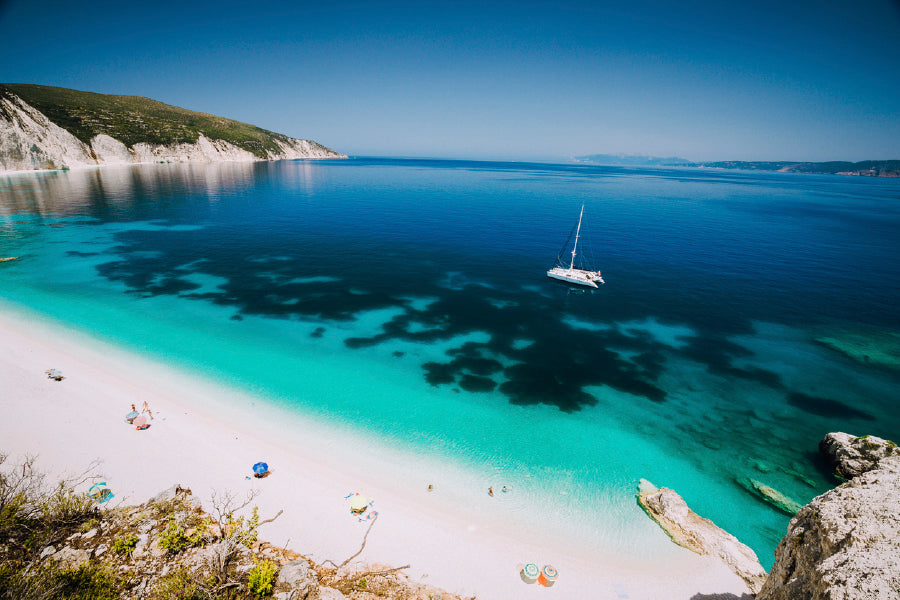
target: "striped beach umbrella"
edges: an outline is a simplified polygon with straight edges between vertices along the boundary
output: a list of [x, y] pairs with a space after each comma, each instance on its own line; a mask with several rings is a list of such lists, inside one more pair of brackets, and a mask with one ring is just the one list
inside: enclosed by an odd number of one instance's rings
[[555, 582], [558, 577], [558, 572], [554, 566], [550, 565], [545, 565], [542, 569], [540, 575], [537, 582], [546, 587], [551, 587]]
[[521, 570], [520, 574], [523, 580], [527, 583], [532, 584], [536, 581], [540, 574], [540, 570], [535, 563], [528, 563], [523, 566]]

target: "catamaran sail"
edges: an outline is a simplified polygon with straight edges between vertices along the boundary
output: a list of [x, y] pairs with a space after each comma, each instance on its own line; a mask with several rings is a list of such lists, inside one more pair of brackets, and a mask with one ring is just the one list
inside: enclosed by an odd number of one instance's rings
[[605, 284], [600, 271], [594, 271], [575, 266], [579, 239], [584, 209], [584, 205], [582, 205], [577, 227], [576, 232], [575, 241], [571, 253], [571, 259], [568, 267], [564, 266], [560, 258], [565, 250], [565, 246], [557, 258], [557, 264], [547, 272], [548, 277], [575, 284], [594, 288], [598, 288], [598, 283]]

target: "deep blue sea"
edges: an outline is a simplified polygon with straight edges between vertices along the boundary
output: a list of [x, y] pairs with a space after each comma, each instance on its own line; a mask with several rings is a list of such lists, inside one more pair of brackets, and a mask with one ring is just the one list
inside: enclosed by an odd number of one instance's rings
[[[284, 410], [357, 430], [405, 453], [449, 461], [473, 474], [473, 487], [508, 481], [528, 506], [540, 503], [563, 530], [614, 552], [634, 550], [633, 530], [652, 527], [633, 501], [640, 477], [677, 490], [693, 509], [751, 545], [767, 568], [791, 517], [756, 494], [754, 481], [803, 504], [837, 483], [817, 455], [817, 442], [830, 430], [900, 439], [900, 371], [885, 363], [897, 359], [900, 339], [900, 180], [753, 172], [488, 162], [360, 158], [347, 160], [208, 165], [148, 165], [0, 177], [0, 257], [20, 257], [0, 264], [0, 307], [26, 309], [127, 349], [256, 394]], [[545, 277], [585, 204], [581, 247], [607, 281], [599, 290], [575, 289]]]

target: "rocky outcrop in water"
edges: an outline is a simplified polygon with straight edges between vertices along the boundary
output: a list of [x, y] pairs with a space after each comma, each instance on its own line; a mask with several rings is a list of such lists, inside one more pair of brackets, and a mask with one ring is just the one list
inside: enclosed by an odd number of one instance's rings
[[857, 329], [851, 330], [839, 329], [817, 338], [816, 342], [863, 364], [894, 370], [900, 370], [900, 333], [881, 329]]
[[0, 96], [0, 172], [47, 169], [70, 169], [104, 165], [115, 165], [147, 163], [198, 162], [244, 162], [304, 158], [325, 159], [346, 157], [315, 142], [273, 134], [265, 137], [266, 149], [254, 153], [229, 141], [194, 132], [194, 141], [163, 144], [137, 142], [129, 144], [102, 133], [80, 139], [11, 91], [6, 90]]
[[831, 461], [836, 474], [845, 479], [850, 479], [864, 473], [877, 468], [883, 459], [893, 456], [900, 456], [900, 450], [895, 443], [875, 436], [863, 436], [857, 437], [841, 432], [828, 433], [819, 444], [819, 449], [822, 454]]
[[712, 521], [701, 517], [689, 509], [684, 500], [673, 490], [666, 488], [656, 488], [651, 482], [641, 479], [638, 499], [647, 514], [657, 522], [676, 543], [699, 554], [718, 557], [736, 574], [744, 580], [751, 591], [756, 592], [761, 588], [767, 574], [753, 551], [730, 534], [715, 525]]
[[841, 433], [831, 433], [819, 445], [825, 454], [837, 459], [840, 471], [853, 479], [815, 499], [799, 511], [791, 521], [786, 535], [776, 549], [774, 565], [756, 600], [872, 600], [900, 598], [900, 464], [900, 456], [892, 443], [873, 437], [856, 437]]
[[736, 481], [755, 496], [789, 515], [793, 515], [803, 507], [798, 503], [781, 492], [757, 480], [750, 478], [741, 478]]

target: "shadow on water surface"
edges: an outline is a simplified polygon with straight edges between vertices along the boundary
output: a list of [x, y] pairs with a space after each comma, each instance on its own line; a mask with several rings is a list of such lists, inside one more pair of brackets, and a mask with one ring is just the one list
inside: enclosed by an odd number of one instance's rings
[[[447, 360], [422, 363], [423, 376], [432, 386], [453, 385], [474, 394], [497, 390], [515, 405], [549, 404], [569, 413], [598, 402], [585, 388], [602, 385], [654, 403], [666, 402], [666, 393], [658, 384], [667, 356], [675, 350], [645, 330], [608, 323], [588, 329], [574, 327], [565, 320], [587, 303], [604, 301], [602, 296], [574, 295], [554, 285], [548, 293], [526, 295], [469, 282], [450, 289], [440, 284], [446, 274], [413, 265], [393, 273], [378, 269], [348, 272], [318, 264], [305, 258], [308, 251], [293, 241], [276, 236], [260, 242], [253, 256], [235, 254], [220, 242], [228, 236], [214, 227], [185, 231], [165, 228], [128, 230], [117, 234], [119, 259], [96, 266], [102, 276], [124, 283], [136, 296], [174, 295], [236, 308], [239, 315], [349, 322], [368, 312], [381, 309], [399, 310], [372, 335], [346, 338], [347, 348], [364, 348], [397, 341], [429, 344], [474, 334], [487, 334], [487, 342], [466, 341], [447, 350]], [[761, 369], [738, 368], [732, 363], [749, 352], [715, 335], [693, 336], [680, 352], [719, 374], [780, 386], [777, 375]], [[212, 276], [218, 283], [214, 289], [204, 288], [189, 277]], [[422, 308], [407, 298], [422, 296], [435, 299]], [[566, 309], [560, 311], [558, 294], [566, 294]], [[310, 336], [321, 337], [326, 329], [318, 328]], [[520, 340], [531, 341], [522, 347]]]
[[865, 411], [857, 409], [837, 400], [813, 396], [798, 392], [791, 392], [788, 397], [787, 403], [808, 413], [824, 417], [839, 419], [855, 419], [874, 420], [874, 416]]

